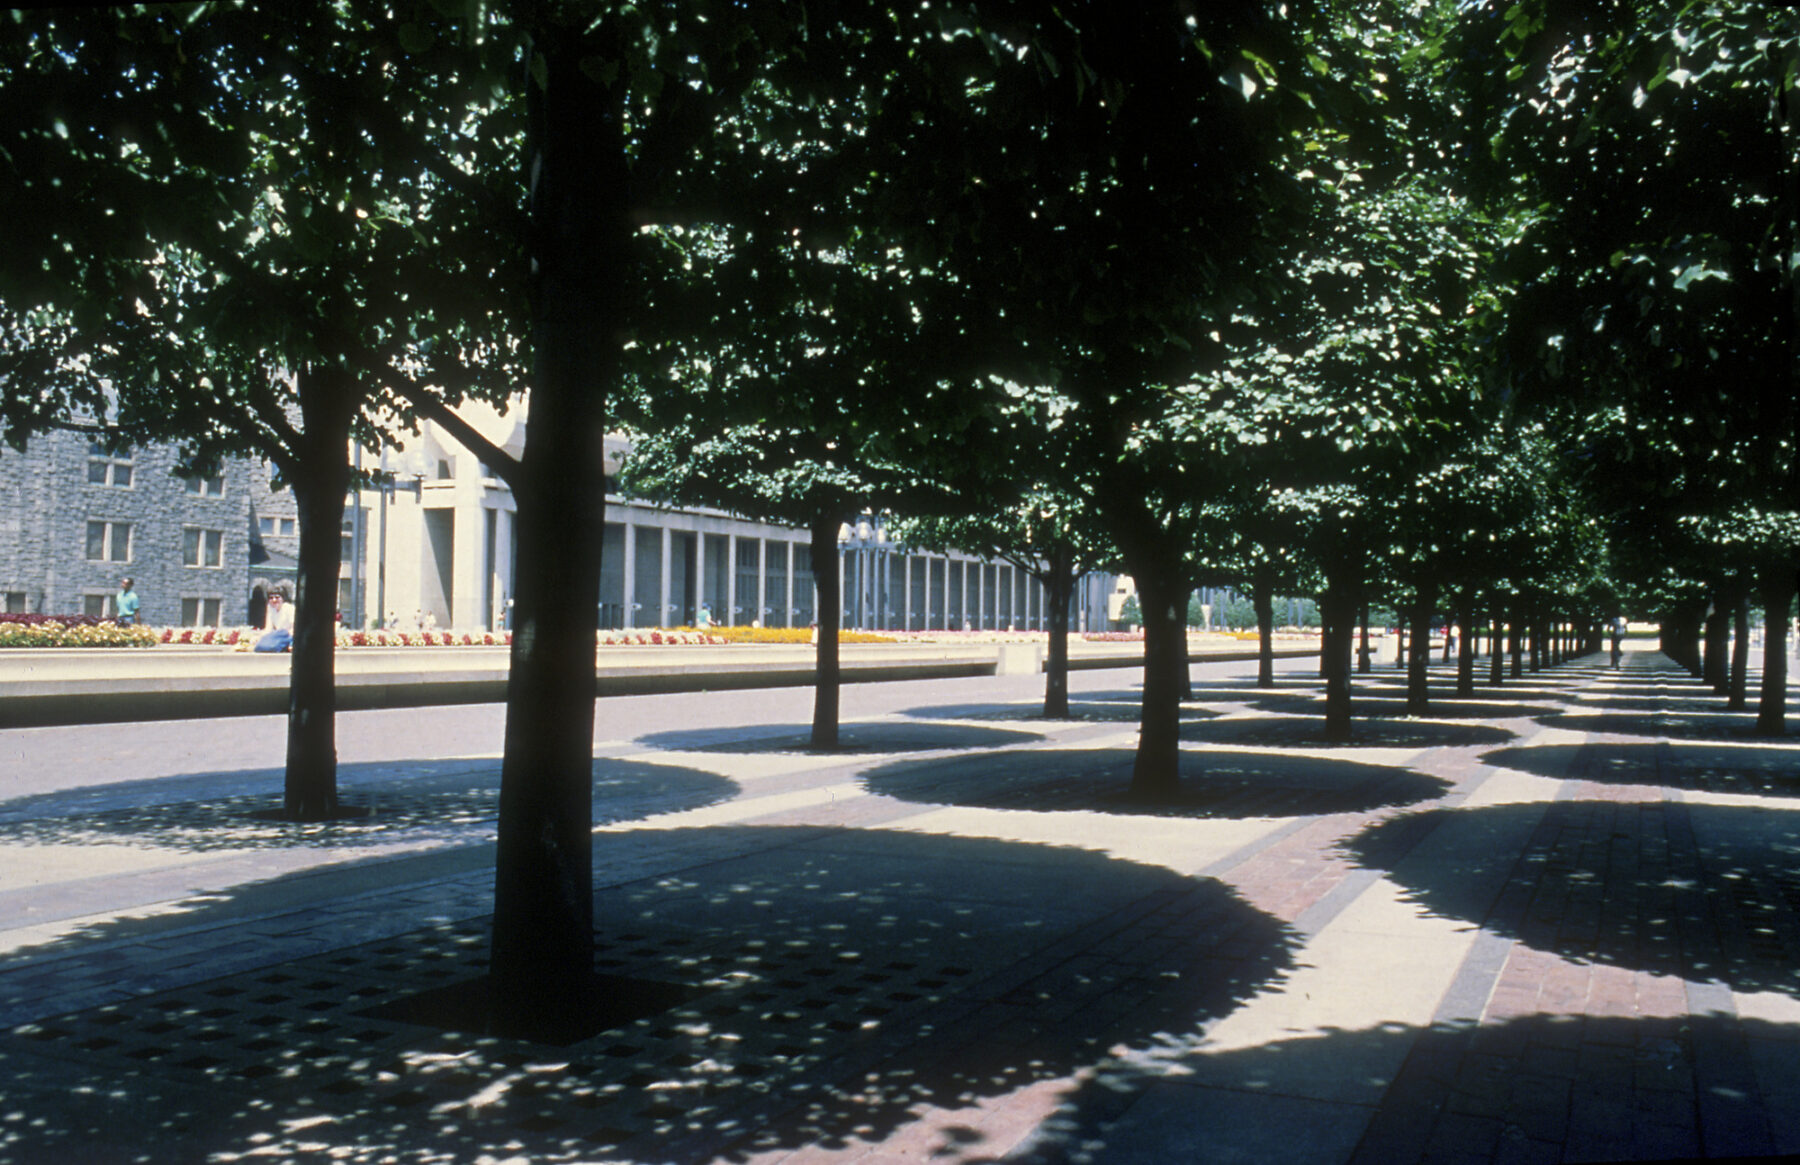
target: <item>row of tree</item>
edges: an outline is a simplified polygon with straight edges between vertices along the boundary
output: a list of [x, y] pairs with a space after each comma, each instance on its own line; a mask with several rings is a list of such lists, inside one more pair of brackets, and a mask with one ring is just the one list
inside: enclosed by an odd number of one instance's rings
[[[195, 468], [230, 454], [266, 457], [299, 499], [302, 537], [285, 800], [297, 819], [336, 813], [330, 613], [340, 525], [353, 443], [403, 442], [422, 416], [447, 426], [513, 488], [519, 535], [492, 966], [497, 1031], [542, 1033], [590, 997], [591, 756], [604, 433], [620, 426], [639, 434], [629, 476], [637, 490], [787, 521], [812, 530], [822, 626], [814, 743], [836, 741], [836, 531], [870, 507], [913, 516], [916, 537], [1017, 557], [1063, 597], [1082, 568], [1118, 565], [1136, 578], [1146, 628], [1144, 702], [1134, 786], [1145, 797], [1174, 790], [1188, 595], [1198, 585], [1235, 585], [1266, 610], [1273, 594], [1316, 593], [1324, 626], [1328, 732], [1350, 732], [1352, 626], [1372, 602], [1410, 611], [1418, 708], [1430, 618], [1591, 627], [1626, 601], [1677, 620], [1709, 587], [1723, 609], [1752, 580], [1772, 612], [1791, 599], [1800, 529], [1794, 518], [1795, 31], [1792, 19], [1665, 0], [1625, 10], [1598, 4], [1161, 3], [1126, 21], [1108, 4], [975, 0], [902, 7], [843, 0], [589, 2], [570, 0], [341, 0], [288, 14], [217, 5], [12, 13], [0, 44], [0, 206], [14, 227], [0, 270], [4, 436], [17, 445], [46, 425], [87, 424], [106, 439], [180, 441]], [[530, 386], [524, 454], [494, 449], [452, 411], [468, 397], [503, 402]]]

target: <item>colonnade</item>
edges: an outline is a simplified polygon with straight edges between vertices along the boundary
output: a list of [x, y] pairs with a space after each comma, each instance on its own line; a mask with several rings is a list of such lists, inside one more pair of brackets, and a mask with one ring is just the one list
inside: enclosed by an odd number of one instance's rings
[[[605, 524], [599, 622], [606, 628], [694, 626], [703, 603], [716, 624], [810, 627], [817, 611], [810, 542], [803, 531], [702, 512], [661, 510], [614, 505], [622, 520]], [[886, 540], [853, 538], [840, 544], [840, 606], [843, 628], [869, 630], [1044, 630], [1048, 625], [1048, 597], [1041, 583], [1014, 565], [961, 554], [923, 553]], [[1071, 620], [1078, 631], [1090, 623], [1086, 603], [1071, 602]]]

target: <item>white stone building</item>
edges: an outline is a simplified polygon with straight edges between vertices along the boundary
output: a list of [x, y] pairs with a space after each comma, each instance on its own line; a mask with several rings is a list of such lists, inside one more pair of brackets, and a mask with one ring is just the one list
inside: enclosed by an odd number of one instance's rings
[[[384, 450], [379, 463], [398, 478], [390, 490], [365, 490], [347, 515], [343, 605], [352, 622], [380, 617], [398, 624], [487, 630], [504, 627], [513, 590], [514, 503], [511, 491], [472, 454], [428, 422], [404, 450]], [[746, 519], [708, 508], [668, 508], [608, 493], [602, 551], [600, 625], [609, 628], [692, 626], [703, 602], [717, 623], [810, 627], [816, 612], [810, 542], [804, 530]], [[921, 554], [888, 539], [877, 521], [846, 527], [840, 539], [843, 626], [872, 630], [981, 629], [1043, 629], [1048, 607], [1041, 584], [1013, 566], [963, 554]], [[503, 414], [473, 403], [458, 410], [483, 436], [515, 456], [524, 447], [523, 409]], [[1095, 574], [1082, 579], [1073, 607], [1075, 628], [1103, 628], [1113, 576]], [[626, 447], [623, 438], [608, 438], [608, 457], [616, 460]]]

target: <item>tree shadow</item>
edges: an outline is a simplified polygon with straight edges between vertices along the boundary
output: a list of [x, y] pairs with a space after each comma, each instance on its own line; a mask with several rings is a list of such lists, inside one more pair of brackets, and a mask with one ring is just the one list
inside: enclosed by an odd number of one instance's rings
[[[950, 704], [908, 709], [904, 715], [927, 720], [963, 720], [1044, 721], [1042, 700], [1029, 702]], [[1068, 721], [1115, 722], [1137, 722], [1141, 712], [1141, 697], [1134, 696], [1128, 700], [1098, 699], [1087, 693], [1071, 695]], [[1218, 716], [1217, 711], [1185, 705], [1181, 710], [1183, 720], [1195, 720]]]
[[[1202, 1145], [1207, 1159], [1239, 1161], [1469, 1160], [1769, 1160], [1800, 1147], [1800, 1027], [1715, 1013], [1643, 1018], [1541, 1013], [1419, 1027], [1393, 1023], [1352, 1030], [1332, 1028], [1244, 1048], [1212, 1050], [1199, 1041], [1172, 1039], [1150, 1053], [1129, 1053], [1109, 1061], [1070, 1091], [1026, 1146], [1004, 1158], [1013, 1165], [1060, 1165], [1079, 1160], [1191, 1160]], [[947, 1143], [939, 1154], [963, 1164], [997, 1158], [955, 1156]]]
[[[392, 999], [485, 971], [486, 920], [450, 924], [297, 959], [26, 1024], [0, 1038], [11, 1104], [38, 1119], [0, 1127], [6, 1149], [21, 1159], [208, 1159], [209, 1155], [327, 1153], [358, 1160], [458, 1161], [495, 1154], [539, 1161], [727, 1160], [750, 1152], [883, 1139], [925, 1106], [958, 1109], [1075, 1073], [1121, 1048], [1153, 1047], [1164, 1032], [1197, 1031], [1290, 969], [1294, 934], [1221, 884], [1079, 848], [881, 831], [745, 827], [618, 834], [670, 858], [653, 874], [598, 893], [600, 970], [628, 980], [686, 986], [662, 1009], [565, 1047], [525, 1044], [372, 1016]], [[234, 889], [232, 912], [252, 916], [284, 887], [268, 882]], [[1072, 961], [1060, 954], [1071, 940], [1089, 957]]]
[[1181, 786], [1175, 800], [1148, 802], [1129, 795], [1134, 752], [1126, 749], [1069, 750], [1041, 749], [986, 754], [973, 757], [888, 764], [863, 774], [864, 785], [873, 793], [910, 802], [1040, 812], [1092, 811], [1139, 816], [1241, 819], [1336, 814], [1415, 804], [1442, 796], [1451, 787], [1443, 780], [1407, 770], [1325, 758], [1220, 750], [1181, 752]]
[[840, 727], [838, 747], [818, 750], [812, 746], [810, 725], [773, 725], [753, 736], [746, 736], [743, 729], [717, 730], [696, 729], [654, 733], [637, 738], [637, 744], [672, 751], [743, 754], [791, 753], [840, 754], [869, 754], [1005, 747], [1044, 740], [1042, 733], [961, 724], [891, 722], [850, 724]]
[[[1498, 702], [1483, 699], [1454, 698], [1447, 692], [1434, 691], [1429, 695], [1427, 718], [1441, 720], [1469, 719], [1485, 721], [1528, 718], [1545, 712], [1542, 704]], [[1391, 696], [1371, 693], [1358, 686], [1352, 691], [1352, 715], [1360, 720], [1386, 720], [1409, 716], [1403, 688], [1399, 694]], [[1325, 696], [1321, 693], [1302, 701], [1289, 698], [1250, 700], [1250, 705], [1261, 710], [1323, 718], [1325, 711]]]
[[1660, 710], [1624, 711], [1603, 705], [1568, 709], [1539, 715], [1534, 719], [1545, 726], [1598, 734], [1673, 738], [1687, 740], [1743, 741], [1774, 741], [1783, 739], [1759, 734], [1755, 731], [1757, 715], [1754, 710], [1735, 712], [1725, 710], [1722, 700], [1711, 710], [1671, 710], [1664, 704]]
[[[500, 770], [496, 761], [475, 766], [422, 761], [341, 766], [340, 802], [347, 812], [330, 822], [300, 823], [280, 819], [282, 771], [274, 770], [198, 775], [232, 785], [277, 790], [98, 808], [120, 801], [112, 786], [93, 786], [10, 801], [0, 811], [0, 843], [65, 846], [130, 844], [190, 852], [357, 847], [387, 843], [467, 843], [491, 841], [498, 815]], [[691, 768], [598, 757], [592, 764], [595, 824], [627, 821], [721, 803], [738, 794], [737, 784], [723, 777]]]
[[[1738, 992], [1769, 991], [1800, 997], [1800, 815], [1749, 807], [1661, 802], [1561, 801], [1459, 810], [1431, 809], [1374, 823], [1342, 845], [1363, 866], [1382, 869], [1419, 904], [1438, 916], [1461, 919], [1573, 962], [1605, 964], [1681, 977], [1691, 982], [1722, 981]], [[1462, 828], [1526, 839], [1522, 845], [1462, 846], [1453, 862], [1405, 861], [1414, 840], [1453, 820]]]
[[1683, 789], [1697, 792], [1800, 797], [1800, 749], [1777, 746], [1687, 744], [1609, 743], [1602, 746], [1544, 745], [1499, 749], [1482, 755], [1482, 763], [1559, 779], [1575, 779], [1607, 784]]
[[1349, 741], [1331, 741], [1325, 737], [1322, 717], [1269, 715], [1226, 719], [1182, 726], [1182, 740], [1267, 747], [1330, 748], [1422, 748], [1496, 745], [1517, 738], [1515, 733], [1492, 725], [1444, 723], [1421, 719], [1355, 720]]

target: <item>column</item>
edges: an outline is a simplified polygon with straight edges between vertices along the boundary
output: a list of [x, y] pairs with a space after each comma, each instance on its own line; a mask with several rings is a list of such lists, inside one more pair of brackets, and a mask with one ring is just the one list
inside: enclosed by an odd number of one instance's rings
[[659, 597], [656, 618], [652, 626], [663, 627], [671, 625], [669, 614], [671, 603], [672, 531], [669, 526], [665, 525], [661, 529], [660, 548]]
[[628, 629], [637, 626], [635, 617], [636, 527], [628, 518], [622, 521], [623, 537], [623, 553], [622, 606], [621, 627]]
[[902, 624], [904, 629], [911, 630], [912, 597], [912, 581], [911, 566], [912, 556], [904, 553], [901, 557], [903, 576], [902, 607]]
[[764, 612], [768, 606], [767, 599], [767, 539], [758, 537], [757, 601], [756, 610], [753, 621], [760, 625], [764, 625]]
[[786, 556], [785, 589], [785, 604], [781, 626], [792, 626], [794, 606], [793, 595], [795, 564], [794, 543], [789, 541], [784, 543]]
[[707, 602], [706, 587], [707, 581], [706, 566], [706, 532], [697, 528], [694, 537], [693, 559], [690, 565], [693, 572], [694, 582], [694, 622], [699, 623], [699, 610], [702, 605], [711, 606]]
[[737, 625], [737, 534], [728, 532], [727, 539], [726, 608], [721, 621], [726, 626]]

